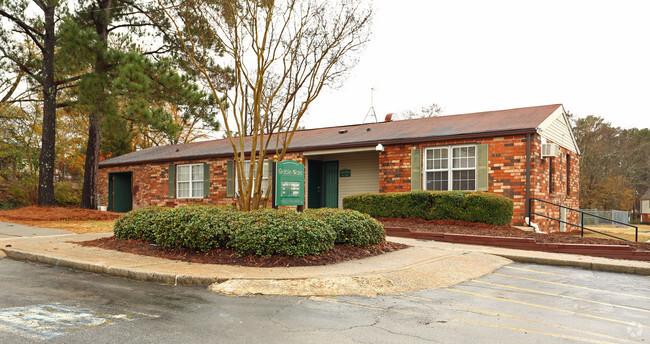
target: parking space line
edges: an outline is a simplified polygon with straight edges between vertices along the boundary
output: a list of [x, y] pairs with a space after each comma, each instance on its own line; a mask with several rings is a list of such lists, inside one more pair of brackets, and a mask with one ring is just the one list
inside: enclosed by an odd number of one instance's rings
[[650, 328], [650, 326], [622, 320], [608, 318], [590, 314], [576, 312], [558, 308], [542, 305], [531, 303], [494, 296], [471, 292], [452, 288], [446, 288], [446, 290], [462, 293], [481, 297], [524, 305], [532, 307], [540, 308], [554, 311], [591, 318], [617, 323], [623, 324], [631, 326], [639, 326], [647, 328]]
[[620, 305], [609, 303], [591, 300], [581, 298], [546, 292], [529, 289], [512, 286], [500, 284], [493, 283], [477, 280], [471, 280], [472, 282], [485, 284], [495, 286], [507, 288], [517, 290], [550, 296], [563, 298], [585, 302], [620, 308], [637, 311], [650, 313], [650, 310], [628, 306]]
[[534, 329], [514, 327], [510, 326], [506, 326], [493, 323], [463, 319], [452, 319], [455, 321], [485, 326], [506, 329], [527, 333], [533, 333], [571, 340], [591, 343], [608, 344], [615, 344], [615, 343], [573, 336], [566, 335], [558, 333], [549, 332], [534, 330]]
[[309, 298], [316, 301], [319, 301], [333, 303], [345, 304], [354, 306], [374, 309], [378, 310], [387, 311], [406, 314], [412, 315], [425, 316], [430, 316], [430, 314], [411, 311], [391, 308], [373, 305], [364, 303], [334, 299], [316, 296], [313, 296]]
[[575, 279], [576, 279], [576, 277], [568, 275], [553, 273], [542, 271], [530, 269], [516, 267], [508, 266], [504, 266], [504, 268], [512, 269], [517, 270], [523, 271], [536, 273], [550, 275], [568, 278]]
[[650, 297], [629, 294], [617, 292], [606, 290], [592, 288], [581, 286], [562, 283], [542, 280], [531, 278], [512, 275], [497, 273], [493, 273], [492, 275], [505, 277], [512, 278], [527, 280], [536, 282], [556, 285], [587, 290], [600, 292], [613, 294], [625, 296], [635, 298], [650, 299]]
[[[625, 339], [611, 336], [604, 334], [579, 329], [562, 325], [550, 323], [518, 316], [502, 313], [494, 312], [487, 310], [477, 308], [461, 306], [457, 305], [452, 305], [455, 307], [473, 312], [481, 313], [489, 315], [511, 318], [512, 319], [528, 322], [545, 326], [553, 327], [574, 332], [605, 338], [618, 341], [630, 343], [634, 343], [635, 342]], [[427, 298], [414, 296], [405, 294], [398, 294], [401, 296], [427, 302], [435, 302], [435, 300]]]

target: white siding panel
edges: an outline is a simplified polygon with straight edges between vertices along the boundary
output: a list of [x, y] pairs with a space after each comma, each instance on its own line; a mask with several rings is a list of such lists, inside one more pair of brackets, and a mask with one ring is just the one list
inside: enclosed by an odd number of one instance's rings
[[379, 152], [358, 152], [339, 155], [326, 156], [328, 161], [335, 160], [339, 160], [339, 171], [343, 169], [347, 169], [351, 170], [351, 177], [339, 177], [339, 188], [338, 207], [342, 209], [342, 199], [347, 196], [364, 193], [379, 193]]
[[572, 138], [571, 129], [564, 116], [560, 113], [561, 114], [553, 114], [556, 116], [554, 120], [544, 123], [541, 129], [540, 136], [541, 136], [577, 154], [577, 151]]

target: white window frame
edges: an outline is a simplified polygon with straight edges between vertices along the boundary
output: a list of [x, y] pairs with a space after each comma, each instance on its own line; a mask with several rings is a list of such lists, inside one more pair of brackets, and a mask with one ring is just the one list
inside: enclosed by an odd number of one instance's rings
[[[271, 163], [266, 159], [265, 159], [262, 164], [263, 169], [262, 182], [262, 190], [264, 193], [264, 197], [268, 196], [264, 187], [264, 181], [267, 180], [267, 186], [268, 188], [268, 183], [271, 179], [269, 175], [269, 168], [268, 163]], [[235, 194], [238, 195], [239, 193], [239, 185], [237, 177], [236, 168], [235, 169], [235, 180], [234, 178], [235, 186]], [[250, 160], [245, 160], [244, 163], [244, 170], [246, 170], [246, 165], [250, 166]], [[255, 174], [253, 177], [253, 183], [255, 183]], [[273, 191], [268, 191], [269, 195]]]
[[[453, 191], [453, 171], [459, 171], [474, 170], [474, 189], [468, 190], [456, 190], [459, 191], [476, 191], [477, 183], [477, 145], [473, 144], [468, 145], [437, 146], [436, 146], [424, 148], [423, 153], [422, 165], [423, 183], [423, 189], [428, 191], [427, 187], [428, 183], [427, 176], [427, 172], [448, 172], [447, 190], [428, 190], [431, 191]], [[474, 154], [473, 158], [474, 162], [474, 167], [453, 167], [453, 155], [454, 149], [470, 148], [474, 147]], [[438, 149], [447, 149], [447, 168], [440, 168], [436, 169], [434, 164], [431, 169], [427, 169], [427, 152], [436, 150]]]
[[[197, 164], [184, 164], [176, 166], [176, 194], [178, 199], [193, 199], [204, 198], [204, 189], [203, 184], [205, 180], [203, 163]], [[189, 196], [185, 197], [180, 197], [180, 191], [179, 184], [182, 183], [189, 183]], [[179, 169], [182, 167], [189, 167], [189, 180], [185, 180], [181, 181], [180, 176]], [[193, 195], [193, 183], [197, 183], [200, 182], [202, 187], [201, 188], [200, 195]], [[194, 168], [199, 168], [201, 172], [202, 178], [201, 180], [193, 180], [193, 172], [192, 174]]]

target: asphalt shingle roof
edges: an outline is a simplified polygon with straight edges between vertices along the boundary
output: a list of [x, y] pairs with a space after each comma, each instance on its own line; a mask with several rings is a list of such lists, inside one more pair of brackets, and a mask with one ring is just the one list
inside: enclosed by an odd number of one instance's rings
[[[404, 120], [303, 130], [296, 132], [290, 146], [289, 151], [301, 151], [362, 146], [368, 145], [414, 142], [426, 140], [431, 141], [476, 136], [494, 136], [512, 133], [533, 131], [562, 104], [549, 105], [493, 111]], [[223, 157], [232, 155], [232, 148], [228, 139], [215, 140], [174, 145], [153, 147], [130, 153], [100, 162], [100, 166], [108, 166], [163, 161], [186, 160], [213, 157]], [[250, 140], [247, 140], [247, 151], [250, 150]]]

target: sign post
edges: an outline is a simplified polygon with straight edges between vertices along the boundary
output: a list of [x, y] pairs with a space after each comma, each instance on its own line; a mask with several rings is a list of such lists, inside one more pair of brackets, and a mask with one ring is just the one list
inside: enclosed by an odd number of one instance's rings
[[287, 161], [276, 162], [274, 186], [275, 206], [297, 206], [298, 211], [302, 211], [304, 204], [304, 179], [305, 175], [304, 170], [304, 165], [298, 162], [287, 160]]

